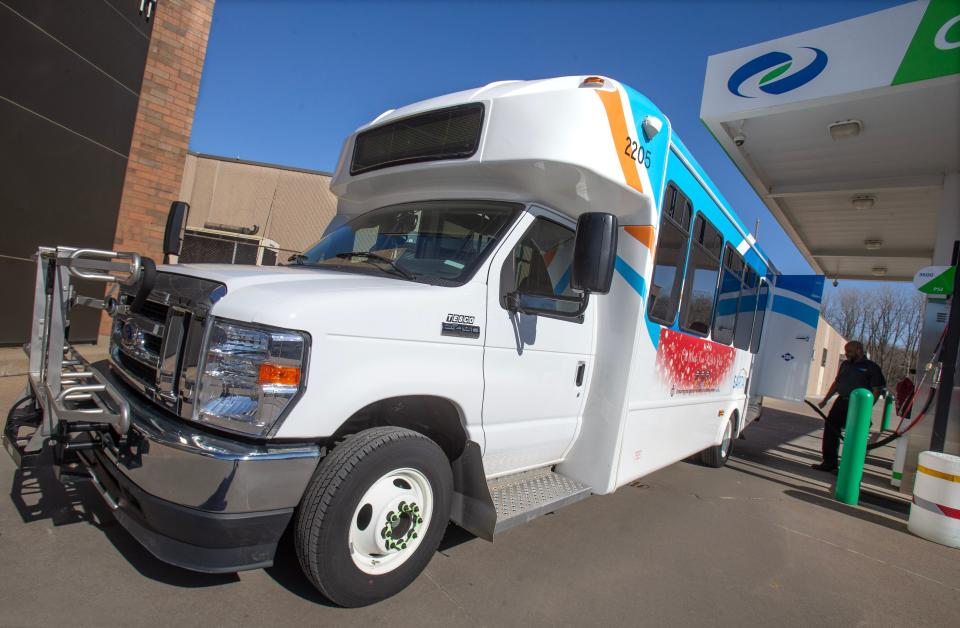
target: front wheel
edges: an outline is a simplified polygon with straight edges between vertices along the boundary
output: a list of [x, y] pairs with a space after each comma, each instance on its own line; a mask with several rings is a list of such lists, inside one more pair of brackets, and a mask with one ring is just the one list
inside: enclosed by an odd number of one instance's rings
[[348, 437], [324, 458], [313, 477], [297, 513], [294, 542], [301, 567], [313, 584], [332, 601], [342, 606], [353, 607], [368, 605], [396, 594], [412, 582], [426, 566], [436, 550], [448, 524], [452, 489], [452, 473], [448, 459], [438, 445], [422, 434], [397, 427], [382, 427], [364, 431]]
[[719, 468], [724, 466], [728, 460], [733, 446], [733, 439], [736, 422], [736, 415], [732, 413], [725, 427], [722, 440], [720, 444], [703, 450], [700, 454], [701, 461], [704, 465], [715, 468]]

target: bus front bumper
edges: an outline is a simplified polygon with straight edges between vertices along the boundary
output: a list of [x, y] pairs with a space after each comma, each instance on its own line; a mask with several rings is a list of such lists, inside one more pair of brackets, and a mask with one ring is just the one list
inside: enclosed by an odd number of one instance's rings
[[[131, 428], [125, 443], [118, 445], [110, 434], [99, 436], [102, 446], [77, 452], [94, 484], [120, 524], [150, 552], [164, 562], [195, 571], [220, 573], [267, 567], [272, 565], [279, 539], [289, 523], [320, 458], [320, 447], [313, 443], [283, 444], [248, 442], [203, 430], [156, 407], [108, 372], [131, 405]], [[94, 367], [107, 372], [105, 362]]]

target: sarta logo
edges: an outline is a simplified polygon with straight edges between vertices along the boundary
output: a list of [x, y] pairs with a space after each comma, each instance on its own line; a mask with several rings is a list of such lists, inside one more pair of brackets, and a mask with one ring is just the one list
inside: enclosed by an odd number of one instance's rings
[[730, 92], [739, 97], [752, 98], [765, 95], [780, 95], [801, 87], [816, 78], [825, 68], [828, 62], [828, 55], [821, 49], [810, 47], [802, 47], [796, 49], [793, 55], [780, 51], [775, 51], [764, 54], [745, 63], [732, 74], [727, 85]]

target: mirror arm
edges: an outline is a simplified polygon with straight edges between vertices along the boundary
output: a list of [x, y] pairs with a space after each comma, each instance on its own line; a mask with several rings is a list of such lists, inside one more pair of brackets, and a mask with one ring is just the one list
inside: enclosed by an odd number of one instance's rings
[[508, 311], [512, 313], [521, 311], [520, 308], [520, 292], [515, 291], [504, 294], [504, 303]]

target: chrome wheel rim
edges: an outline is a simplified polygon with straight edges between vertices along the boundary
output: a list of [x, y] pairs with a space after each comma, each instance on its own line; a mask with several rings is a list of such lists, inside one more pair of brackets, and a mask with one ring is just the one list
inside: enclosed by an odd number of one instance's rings
[[408, 560], [416, 551], [430, 525], [434, 504], [432, 487], [428, 479], [419, 471], [408, 467], [388, 472], [371, 485], [360, 500], [352, 518], [348, 538], [349, 550], [354, 564], [365, 573], [379, 575], [392, 571]]

